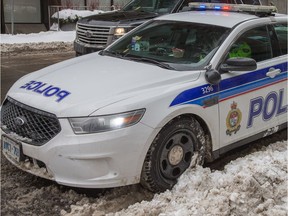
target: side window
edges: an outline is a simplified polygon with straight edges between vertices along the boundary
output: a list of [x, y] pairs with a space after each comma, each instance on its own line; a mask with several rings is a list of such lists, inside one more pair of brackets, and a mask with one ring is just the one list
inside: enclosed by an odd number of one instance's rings
[[157, 8], [173, 8], [175, 5], [177, 1], [173, 0], [160, 0], [158, 4], [159, 4], [159, 7]]
[[245, 57], [252, 58], [257, 62], [258, 62], [272, 58], [272, 52], [270, 39], [266, 26], [261, 26], [263, 27], [259, 27], [249, 30], [240, 36], [237, 40], [232, 46], [229, 52], [229, 58], [236, 57]]
[[278, 40], [280, 48], [280, 52], [282, 56], [283, 55], [287, 54], [287, 33], [288, 31], [287, 24], [275, 24], [274, 27]]

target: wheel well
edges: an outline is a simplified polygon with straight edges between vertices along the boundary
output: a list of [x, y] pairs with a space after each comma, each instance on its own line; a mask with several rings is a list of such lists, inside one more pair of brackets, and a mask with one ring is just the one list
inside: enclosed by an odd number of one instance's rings
[[176, 117], [173, 119], [181, 117], [192, 117], [198, 121], [204, 131], [206, 140], [207, 147], [206, 145], [205, 159], [205, 162], [210, 162], [214, 160], [213, 158], [212, 149], [212, 140], [210, 131], [206, 123], [200, 116], [192, 114], [183, 114], [181, 115]]

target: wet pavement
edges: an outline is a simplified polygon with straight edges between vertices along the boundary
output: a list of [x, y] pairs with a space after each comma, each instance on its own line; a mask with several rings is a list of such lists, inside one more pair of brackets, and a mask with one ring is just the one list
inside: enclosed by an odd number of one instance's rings
[[22, 55], [12, 56], [13, 55], [5, 56], [1, 56], [1, 104], [7, 92], [12, 85], [16, 81], [21, 77], [29, 73], [36, 71], [45, 67], [53, 64], [59, 62], [75, 57], [75, 52], [71, 51], [72, 52], [54, 53], [55, 52], [50, 53]]

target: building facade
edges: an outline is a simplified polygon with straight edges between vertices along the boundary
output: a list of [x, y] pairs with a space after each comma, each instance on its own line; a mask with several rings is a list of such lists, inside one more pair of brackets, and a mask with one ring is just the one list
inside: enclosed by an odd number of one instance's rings
[[20, 0], [1, 0], [1, 33], [28, 33], [35, 32], [43, 30], [43, 31], [47, 30], [48, 26], [48, 5], [59, 3], [59, 1], [55, 0], [24, 0], [26, 1]]
[[62, 8], [81, 9], [87, 9], [91, 8], [96, 9], [111, 10], [111, 6], [114, 5], [120, 7], [130, 0], [24, 0], [1, 0], [1, 33], [30, 33], [34, 32], [45, 31], [49, 29], [49, 11], [51, 7], [58, 6]]

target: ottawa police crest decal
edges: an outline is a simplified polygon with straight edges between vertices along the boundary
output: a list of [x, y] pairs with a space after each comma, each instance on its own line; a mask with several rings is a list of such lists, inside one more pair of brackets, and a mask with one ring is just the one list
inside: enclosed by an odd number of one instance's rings
[[233, 132], [235, 134], [240, 130], [241, 126], [240, 124], [242, 119], [242, 114], [239, 108], [237, 108], [237, 104], [234, 100], [233, 103], [231, 105], [231, 109], [228, 114], [226, 120], [226, 125], [227, 127], [226, 134], [230, 136], [231, 136]]

